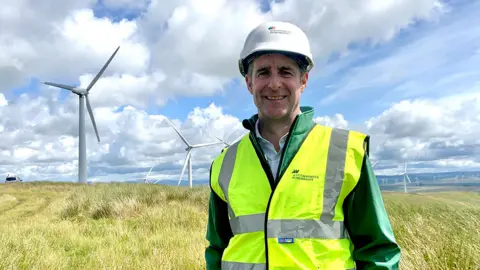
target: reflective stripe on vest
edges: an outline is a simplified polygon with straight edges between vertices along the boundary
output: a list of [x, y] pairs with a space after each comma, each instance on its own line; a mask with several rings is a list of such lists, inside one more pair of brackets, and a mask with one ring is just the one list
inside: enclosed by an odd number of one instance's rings
[[[229, 147], [216, 161], [212, 170], [212, 187], [227, 204], [231, 229], [234, 235], [224, 255], [221, 269], [265, 269], [264, 236], [265, 228], [268, 241], [269, 260], [270, 266], [275, 263], [279, 267], [289, 267], [295, 260], [309, 260], [317, 255], [308, 253], [317, 251], [325, 254], [330, 248], [341, 259], [329, 258], [330, 263], [304, 262], [310, 266], [315, 265], [321, 269], [335, 267], [346, 270], [355, 266], [350, 255], [351, 244], [344, 226], [342, 204], [344, 199], [353, 188], [358, 180], [363, 154], [363, 134], [316, 125], [307, 137], [282, 177], [273, 195], [266, 228], [265, 224], [265, 215], [266, 203], [271, 192], [268, 181], [249, 140], [248, 136]], [[309, 244], [302, 244], [301, 241], [314, 241], [318, 249], [303, 252], [293, 246], [297, 245], [309, 248]], [[298, 189], [291, 192], [306, 195], [290, 198], [289, 204], [285, 204], [284, 198], [290, 194], [289, 189]], [[250, 198], [248, 202], [238, 204], [242, 199], [242, 194]], [[309, 147], [319, 150], [310, 160], [307, 156], [313, 155]], [[303, 256], [295, 259], [281, 258], [290, 256]], [[238, 181], [231, 183], [234, 173]], [[280, 257], [272, 259], [273, 254], [279, 254]], [[250, 256], [237, 254], [251, 252]], [[293, 247], [292, 251], [284, 251], [289, 247]], [[232, 250], [234, 245], [238, 253]], [[241, 167], [235, 171], [236, 165]], [[238, 250], [244, 246], [245, 250]], [[245, 172], [245, 168], [251, 175]], [[308, 202], [311, 196], [312, 202]]]
[[[224, 270], [262, 270], [266, 269], [266, 264], [256, 264], [244, 263], [232, 262], [228, 262], [222, 261], [221, 265], [221, 269]], [[345, 268], [345, 270], [354, 270], [357, 268]]]
[[[228, 262], [222, 261], [221, 265], [221, 269], [224, 270], [262, 270], [266, 269], [266, 264], [256, 264], [244, 263], [232, 262]], [[355, 270], [355, 268], [345, 268], [345, 270]]]

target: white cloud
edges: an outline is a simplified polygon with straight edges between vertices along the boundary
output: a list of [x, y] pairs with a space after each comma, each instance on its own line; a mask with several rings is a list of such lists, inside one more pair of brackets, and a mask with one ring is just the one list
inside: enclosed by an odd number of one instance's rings
[[348, 127], [348, 121], [345, 120], [343, 115], [339, 114], [334, 114], [336, 115], [332, 117], [328, 116], [321, 116], [314, 118], [314, 121], [319, 124], [331, 127], [343, 129], [347, 129]]
[[314, 54], [326, 58], [333, 52], [343, 52], [353, 42], [361, 42], [366, 41], [375, 44], [389, 40], [403, 28], [407, 27], [417, 20], [430, 20], [436, 18], [437, 14], [443, 11], [443, 4], [437, 0], [407, 1], [375, 1], [377, 0], [351, 2], [351, 1], [339, 0], [341, 1], [308, 1], [308, 4], [297, 5], [296, 1], [290, 1], [272, 6], [273, 13], [276, 18], [295, 21], [308, 33], [312, 41]]
[[3, 93], [0, 93], [0, 107], [3, 107], [8, 105], [8, 102], [5, 97]]
[[477, 135], [480, 131], [480, 97], [478, 93], [464, 95], [453, 95], [433, 100], [406, 100], [397, 103], [380, 115], [370, 119], [365, 123], [372, 136], [373, 145], [372, 150], [374, 158], [385, 163], [414, 162], [426, 162], [432, 166], [445, 167], [445, 169], [464, 169], [475, 168], [480, 169], [480, 141]]

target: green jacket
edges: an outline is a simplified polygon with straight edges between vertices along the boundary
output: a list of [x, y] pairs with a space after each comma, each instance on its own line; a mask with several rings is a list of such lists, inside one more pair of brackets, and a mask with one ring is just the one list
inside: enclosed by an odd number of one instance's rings
[[[367, 155], [365, 155], [362, 170], [358, 184], [345, 200], [343, 207], [345, 215], [345, 224], [351, 239], [355, 247], [353, 251], [353, 257], [356, 263], [357, 269], [398, 269], [401, 250], [395, 239], [390, 222], [385, 209], [381, 193], [374, 173]], [[222, 200], [211, 189], [209, 201], [209, 213], [206, 237], [210, 244], [205, 250], [206, 270], [220, 269], [222, 254], [233, 234], [230, 228], [226, 202]], [[276, 179], [280, 179], [306, 136], [315, 123], [313, 119], [314, 111], [312, 107], [301, 107], [302, 112], [295, 120], [290, 130], [284, 148]], [[243, 126], [250, 131], [250, 136], [257, 151], [262, 153], [255, 136], [255, 124], [258, 116], [257, 114], [248, 119], [243, 120]], [[271, 177], [271, 171], [263, 159], [264, 168]], [[369, 150], [368, 145], [369, 137], [367, 137], [367, 154]], [[271, 186], [275, 185], [271, 178]]]

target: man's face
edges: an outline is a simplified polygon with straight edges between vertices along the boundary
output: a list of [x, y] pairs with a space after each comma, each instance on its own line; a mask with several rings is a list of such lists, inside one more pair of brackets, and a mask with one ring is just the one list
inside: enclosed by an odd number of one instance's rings
[[288, 57], [280, 54], [270, 54], [261, 56], [255, 59], [251, 65], [253, 65], [253, 69], [250, 75], [247, 75], [245, 78], [249, 91], [253, 96], [255, 104], [258, 109], [259, 116], [268, 119], [276, 120], [283, 119], [290, 119], [300, 112], [300, 96], [306, 86], [308, 79], [308, 73], [302, 74], [296, 62]]

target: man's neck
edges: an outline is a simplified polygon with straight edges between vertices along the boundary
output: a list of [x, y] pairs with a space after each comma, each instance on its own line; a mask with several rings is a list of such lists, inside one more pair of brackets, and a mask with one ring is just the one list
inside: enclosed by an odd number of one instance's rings
[[279, 121], [268, 119], [264, 119], [259, 115], [259, 131], [262, 137], [271, 143], [274, 147], [277, 152], [279, 151], [280, 147], [280, 139], [286, 134], [287, 134], [297, 114], [290, 116], [290, 118], [278, 120]]

